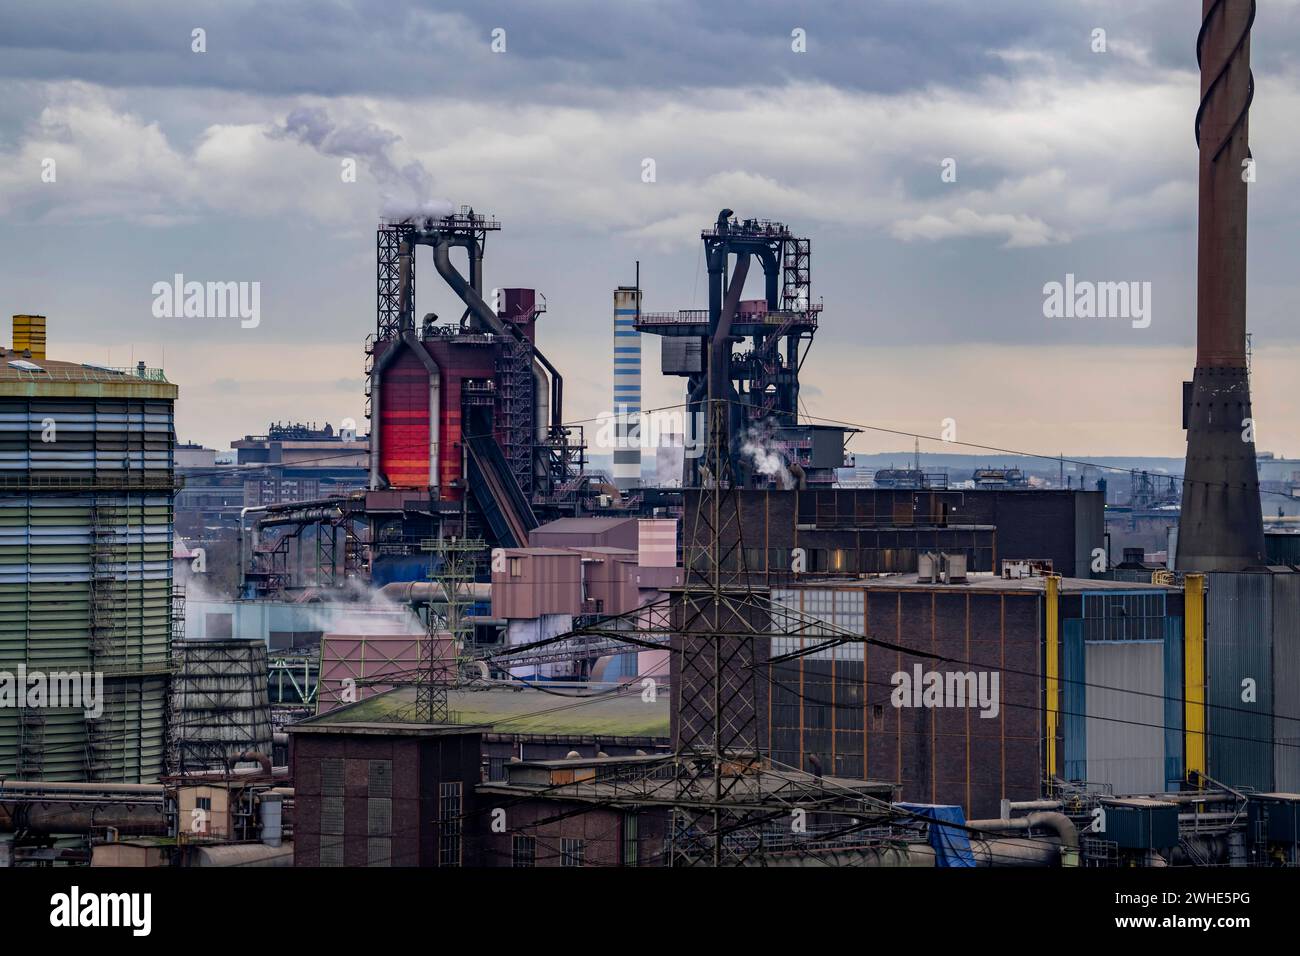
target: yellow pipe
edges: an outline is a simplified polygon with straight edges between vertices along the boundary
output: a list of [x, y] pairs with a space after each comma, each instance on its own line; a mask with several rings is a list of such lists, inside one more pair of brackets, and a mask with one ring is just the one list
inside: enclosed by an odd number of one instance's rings
[[1060, 708], [1059, 669], [1059, 650], [1060, 644], [1059, 621], [1059, 597], [1060, 575], [1048, 575], [1046, 579], [1046, 647], [1045, 651], [1046, 671], [1046, 711], [1047, 723], [1046, 778], [1048, 782], [1048, 793], [1052, 791], [1052, 781], [1057, 769], [1057, 737]]
[[1185, 708], [1184, 720], [1185, 736], [1185, 775], [1190, 777], [1192, 773], [1204, 774], [1206, 767], [1205, 738], [1206, 723], [1205, 638], [1205, 578], [1203, 574], [1188, 574], [1185, 578], [1184, 688]]

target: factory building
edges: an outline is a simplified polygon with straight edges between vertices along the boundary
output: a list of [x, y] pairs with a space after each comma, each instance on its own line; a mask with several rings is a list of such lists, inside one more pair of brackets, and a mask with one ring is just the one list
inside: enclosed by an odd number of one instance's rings
[[395, 722], [383, 723], [305, 721], [292, 726], [295, 812], [293, 865], [315, 867], [362, 866], [465, 866], [465, 823], [473, 806], [474, 788], [480, 781], [480, 728]]
[[5, 350], [0, 370], [0, 672], [75, 673], [103, 681], [102, 708], [39, 706], [0, 707], [0, 776], [33, 780], [131, 782], [155, 780], [164, 771], [164, 722], [171, 657], [173, 520], [172, 513], [175, 386], [159, 370], [143, 366], [120, 369], [46, 358], [44, 316], [16, 318], [14, 348]]
[[[772, 601], [888, 646], [850, 642], [771, 664], [757, 695], [761, 718], [776, 766], [898, 782], [907, 801], [961, 805], [969, 818], [999, 816], [1000, 800], [1033, 800], [1066, 786], [1112, 794], [1160, 792], [1179, 788], [1184, 775], [1184, 596], [1179, 588], [1034, 575], [1011, 578], [984, 576], [927, 581], [915, 574], [865, 580], [813, 582], [772, 589]], [[774, 635], [769, 649], [772, 659], [816, 646], [826, 637]]]
[[642, 409], [641, 386], [641, 334], [635, 327], [641, 304], [640, 288], [619, 286], [614, 293], [613, 364], [613, 411], [616, 417], [615, 437], [617, 444], [613, 451], [613, 479], [620, 492], [635, 488], [641, 484], [641, 454], [638, 434], [631, 425], [638, 420]]
[[[507, 767], [511, 762], [559, 759], [576, 752], [583, 757], [609, 756], [613, 757], [665, 753], [669, 747], [669, 695], [663, 692], [650, 701], [643, 698], [640, 687], [588, 697], [579, 707], [536, 690], [521, 690], [517, 685], [477, 683], [448, 690], [448, 705], [455, 724], [467, 727], [481, 726], [482, 774], [484, 781], [504, 781]], [[373, 694], [362, 693], [357, 703], [343, 705], [338, 699], [339, 682], [336, 678], [327, 678], [320, 694], [319, 714], [311, 723], [390, 723], [411, 717], [416, 691], [408, 686]], [[590, 685], [554, 685], [557, 692], [578, 695], [592, 689]]]
[[[525, 646], [572, 631], [576, 622], [601, 615], [615, 619], [607, 625], [615, 630], [633, 627], [633, 618], [621, 617], [662, 599], [663, 589], [682, 586], [684, 573], [676, 561], [676, 519], [586, 517], [560, 519], [537, 528], [530, 535], [528, 548], [501, 550], [501, 564], [492, 571], [492, 617], [505, 621], [507, 644]], [[666, 650], [631, 651], [609, 638], [586, 656], [575, 653], [576, 647], [539, 648], [534, 662], [510, 668], [511, 675], [522, 678], [569, 679], [582, 676], [610, 682], [648, 676], [663, 680], [667, 675]]]
[[[772, 581], [791, 577], [798, 548], [802, 575], [878, 574], [916, 572], [918, 555], [930, 551], [965, 554], [969, 571], [999, 571], [1003, 561], [1030, 561], [1068, 577], [1089, 577], [1098, 548], [1104, 555], [1103, 504], [1101, 492], [1020, 490], [950, 491], [911, 489], [826, 489], [785, 493], [763, 490], [738, 491], [745, 569]], [[693, 514], [699, 509], [699, 490], [683, 491], [685, 514]], [[721, 547], [730, 552], [735, 539], [734, 525], [727, 525]], [[705, 524], [687, 522], [703, 536], [711, 533]], [[707, 540], [687, 544], [705, 548]]]

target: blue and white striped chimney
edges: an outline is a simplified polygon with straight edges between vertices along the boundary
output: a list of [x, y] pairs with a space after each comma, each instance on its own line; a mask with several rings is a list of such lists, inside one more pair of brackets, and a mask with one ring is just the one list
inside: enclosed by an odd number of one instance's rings
[[639, 438], [628, 435], [629, 421], [635, 422], [641, 411], [641, 335], [634, 327], [640, 304], [640, 290], [635, 287], [619, 286], [614, 293], [613, 379], [613, 408], [618, 424], [616, 431], [617, 445], [613, 452], [613, 477], [615, 485], [622, 491], [640, 486], [641, 454]]

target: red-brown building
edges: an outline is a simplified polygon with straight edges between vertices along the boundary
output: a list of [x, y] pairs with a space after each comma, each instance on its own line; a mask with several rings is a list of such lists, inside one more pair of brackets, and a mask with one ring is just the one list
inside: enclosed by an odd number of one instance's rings
[[292, 726], [295, 800], [295, 866], [466, 866], [466, 823], [473, 820], [474, 789], [481, 780], [481, 729], [477, 727], [407, 723], [319, 723], [308, 721]]

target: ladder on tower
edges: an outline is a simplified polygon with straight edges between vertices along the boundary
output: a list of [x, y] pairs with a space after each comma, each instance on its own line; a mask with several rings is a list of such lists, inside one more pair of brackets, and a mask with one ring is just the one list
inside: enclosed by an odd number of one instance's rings
[[18, 748], [17, 775], [18, 779], [37, 780], [43, 779], [44, 743], [46, 719], [41, 710], [36, 708], [23, 708], [18, 714], [18, 729], [19, 735]]
[[[129, 529], [124, 503], [118, 496], [102, 495], [93, 500], [90, 517], [91, 538], [89, 564], [89, 645], [92, 671], [108, 673], [121, 669], [127, 664], [125, 640], [129, 607], [127, 588], [127, 544]], [[102, 779], [110, 774], [113, 749], [111, 723], [106, 711], [97, 718], [86, 717], [85, 771], [88, 780]]]

